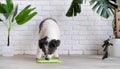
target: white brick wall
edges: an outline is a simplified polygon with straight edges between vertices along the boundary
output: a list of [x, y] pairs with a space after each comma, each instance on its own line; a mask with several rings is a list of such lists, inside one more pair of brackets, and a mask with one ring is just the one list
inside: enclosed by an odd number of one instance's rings
[[[57, 20], [61, 31], [61, 40], [62, 42], [59, 48], [59, 53], [62, 54], [100, 54], [101, 52], [101, 46], [103, 42], [103, 40], [107, 39], [111, 34], [112, 36], [112, 17], [108, 19], [101, 18], [100, 16], [91, 10], [91, 7], [87, 1], [87, 3], [82, 5], [82, 12], [77, 17], [73, 17], [69, 18], [65, 16], [65, 14], [67, 11], [69, 7], [72, 0], [14, 0], [15, 5], [16, 4], [19, 4], [19, 10], [20, 10], [27, 5], [30, 4], [38, 9], [35, 10], [38, 12], [38, 15], [35, 17], [29, 22], [28, 23], [21, 26], [15, 25], [14, 26], [11, 32], [11, 46], [14, 46], [15, 50], [15, 54], [35, 54], [37, 50], [38, 30], [39, 23], [45, 18], [51, 17]], [[1, 52], [2, 46], [6, 46], [7, 32], [5, 26], [4, 27], [2, 23], [0, 23], [0, 54]], [[0, 0], [2, 2], [6, 1], [4, 0]]]

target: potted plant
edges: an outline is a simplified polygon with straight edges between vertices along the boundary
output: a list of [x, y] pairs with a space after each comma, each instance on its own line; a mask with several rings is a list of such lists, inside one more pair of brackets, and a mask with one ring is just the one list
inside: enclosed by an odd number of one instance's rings
[[4, 46], [3, 51], [3, 56], [13, 56], [14, 52], [12, 51], [14, 51], [12, 47], [11, 45], [10, 47], [10, 33], [14, 23], [17, 23], [18, 25], [22, 25], [26, 23], [34, 17], [37, 13], [38, 12], [32, 11], [36, 8], [34, 7], [35, 8], [31, 8], [30, 9], [31, 5], [27, 5], [23, 10], [18, 13], [18, 5], [14, 5], [12, 0], [6, 0], [6, 3], [0, 3], [0, 14], [2, 14], [4, 18], [0, 18], [0, 23], [2, 23], [6, 26], [8, 34], [7, 37], [7, 46]]
[[[120, 38], [120, 33], [119, 28], [120, 30], [118, 22], [118, 11], [120, 11], [120, 10], [118, 10], [120, 7], [120, 0], [90, 0], [90, 5], [92, 5], [92, 10], [99, 14], [101, 16], [105, 18], [109, 18], [109, 17], [114, 15], [113, 26], [114, 37], [116, 37], [112, 40], [113, 44], [113, 47], [115, 47], [111, 49], [115, 49], [111, 52], [113, 52], [114, 56], [119, 56], [120, 58], [120, 54], [117, 53], [120, 53], [117, 51], [120, 51], [120, 39], [117, 38]], [[74, 16], [78, 16], [76, 15], [81, 12], [81, 4], [85, 3], [87, 1], [85, 0], [73, 0], [69, 9], [67, 13], [66, 12], [66, 16], [70, 17]], [[108, 40], [107, 38], [107, 41], [108, 43], [105, 43], [107, 45], [102, 46], [106, 49], [103, 49], [107, 51], [109, 46], [112, 44], [108, 44], [111, 39]], [[103, 57], [106, 56], [105, 53]], [[117, 54], [115, 54], [116, 52]]]
[[113, 43], [111, 41], [111, 37], [106, 40], [104, 42], [102, 46], [104, 49], [103, 48], [104, 54], [102, 58], [104, 60], [106, 57], [107, 59], [109, 55], [108, 51], [109, 52], [110, 45], [111, 46], [113, 46]]

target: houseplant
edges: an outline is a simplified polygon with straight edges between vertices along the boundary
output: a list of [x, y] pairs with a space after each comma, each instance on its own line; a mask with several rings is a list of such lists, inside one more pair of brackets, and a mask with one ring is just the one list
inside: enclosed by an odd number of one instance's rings
[[104, 42], [102, 46], [104, 49], [103, 48], [104, 54], [102, 58], [104, 60], [106, 57], [107, 59], [109, 55], [108, 51], [109, 53], [108, 48], [109, 50], [109, 46], [113, 46], [113, 43], [109, 40], [111, 40], [111, 37], [106, 40]]
[[[99, 14], [101, 16], [105, 18], [109, 18], [109, 17], [114, 15], [114, 17], [113, 30], [115, 38], [113, 42], [113, 47], [117, 47], [117, 49], [113, 48], [114, 49], [116, 49], [112, 52], [116, 53], [119, 52], [115, 50], [120, 50], [120, 47], [116, 45], [120, 45], [120, 44], [118, 44], [120, 41], [120, 39], [115, 39], [119, 37], [120, 37], [119, 28], [118, 19], [117, 15], [118, 17], [118, 12], [117, 14], [119, 7], [120, 9], [120, 0], [90, 0], [90, 2], [89, 2], [92, 7], [92, 10]], [[74, 16], [78, 16], [76, 15], [81, 12], [81, 4], [85, 3], [87, 1], [85, 0], [73, 0], [69, 9], [67, 13], [66, 12], [66, 16], [70, 17]], [[108, 47], [108, 46], [110, 45], [106, 45], [104, 46], [106, 51], [107, 50], [109, 49], [107, 49]], [[120, 53], [119, 56], [120, 58]], [[105, 46], [107, 46], [107, 47], [107, 48], [106, 47]], [[108, 41], [109, 43], [109, 40]]]
[[6, 0], [6, 3], [0, 3], [0, 14], [2, 14], [4, 18], [0, 18], [0, 22], [4, 24], [6, 26], [8, 34], [7, 37], [8, 35], [7, 42], [7, 47], [6, 45], [4, 50], [3, 48], [3, 52], [4, 54], [2, 55], [6, 56], [4, 55], [8, 56], [12, 56], [13, 54], [10, 55], [10, 52], [13, 52], [13, 50], [10, 45], [10, 33], [12, 28], [15, 22], [16, 23], [19, 25], [22, 25], [26, 23], [34, 17], [37, 13], [37, 12], [32, 11], [36, 8], [31, 8], [30, 9], [31, 5], [26, 6], [22, 11], [18, 13], [18, 5], [14, 5], [12, 0]]

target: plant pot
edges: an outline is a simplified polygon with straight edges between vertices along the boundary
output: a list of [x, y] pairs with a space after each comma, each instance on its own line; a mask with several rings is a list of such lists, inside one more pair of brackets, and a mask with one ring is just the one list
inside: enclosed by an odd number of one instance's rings
[[113, 46], [111, 46], [109, 50], [110, 54], [110, 56], [119, 57], [120, 57], [120, 39], [112, 39]]
[[2, 49], [2, 56], [14, 56], [14, 48], [11, 46], [4, 46]]

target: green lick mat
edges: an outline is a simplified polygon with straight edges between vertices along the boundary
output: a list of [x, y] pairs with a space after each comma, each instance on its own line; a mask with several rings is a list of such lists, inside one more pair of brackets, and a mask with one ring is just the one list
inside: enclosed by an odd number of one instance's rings
[[37, 62], [41, 64], [47, 64], [56, 63], [60, 63], [63, 62], [59, 59], [52, 59], [48, 60], [42, 59], [38, 59]]

